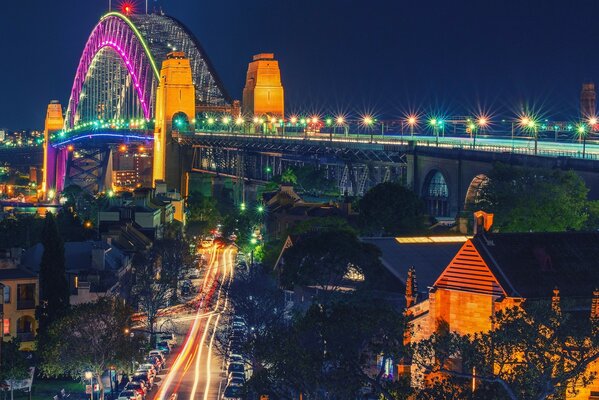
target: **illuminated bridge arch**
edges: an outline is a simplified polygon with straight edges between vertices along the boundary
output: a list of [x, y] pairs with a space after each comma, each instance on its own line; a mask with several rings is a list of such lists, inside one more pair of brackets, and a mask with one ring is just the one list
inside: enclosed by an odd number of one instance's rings
[[90, 35], [83, 52], [75, 75], [65, 121], [65, 128], [70, 129], [82, 123], [98, 119], [111, 120], [150, 119], [154, 117], [155, 98], [161, 64], [170, 51], [183, 51], [190, 60], [194, 84], [196, 88], [196, 104], [216, 107], [229, 105], [231, 101], [197, 39], [179, 22], [171, 17], [154, 14], [133, 15], [128, 17], [114, 11], [103, 16]]

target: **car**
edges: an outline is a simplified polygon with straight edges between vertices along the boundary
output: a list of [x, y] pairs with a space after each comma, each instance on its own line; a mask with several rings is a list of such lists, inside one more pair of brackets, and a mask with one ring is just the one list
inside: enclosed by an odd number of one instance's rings
[[198, 269], [197, 268], [194, 268], [190, 269], [187, 275], [188, 278], [191, 279], [199, 279], [200, 277], [200, 273]]
[[236, 372], [245, 372], [245, 368], [243, 363], [235, 362], [228, 364], [227, 373]]
[[227, 365], [231, 364], [232, 363], [244, 363], [244, 360], [242, 356], [238, 354], [230, 354], [228, 358], [227, 359]]
[[223, 392], [223, 393], [221, 397], [222, 400], [241, 400], [243, 399], [242, 394], [243, 396], [242, 388], [238, 386], [227, 386]]
[[147, 391], [145, 386], [143, 383], [135, 381], [131, 381], [125, 386], [124, 390], [132, 390], [137, 392], [142, 398], [146, 396]]
[[138, 368], [137, 371], [142, 372], [146, 372], [150, 378], [154, 378], [156, 376], [157, 372], [154, 366], [155, 365], [153, 365], [149, 363], [143, 363], [145, 364], [141, 364]]
[[148, 390], [153, 386], [153, 379], [147, 371], [136, 371], [131, 377], [132, 382], [139, 382], [144, 384]]
[[238, 377], [234, 378], [232, 378], [228, 383], [229, 386], [236, 386], [240, 387], [244, 385], [245, 383], [245, 379]]
[[157, 348], [167, 355], [170, 354], [171, 349], [171, 345], [167, 342], [169, 341], [159, 341], [161, 342], [157, 342], [156, 347]]
[[162, 362], [160, 358], [156, 356], [148, 356], [146, 359], [146, 363], [148, 363], [154, 366], [155, 370], [159, 373], [162, 368]]
[[233, 371], [228, 374], [228, 381], [232, 380], [233, 379], [241, 379], [245, 380], [245, 372], [244, 372]]
[[[157, 338], [160, 339], [157, 341], [168, 341], [171, 346], [171, 348], [176, 346], [177, 343], [176, 338], [174, 334], [169, 332], [163, 332], [159, 334], [158, 334]], [[188, 281], [190, 285], [191, 285], [191, 281]]]
[[117, 400], [142, 400], [142, 396], [140, 394], [133, 390], [123, 390], [119, 395]]
[[162, 351], [158, 349], [154, 349], [149, 352], [149, 356], [155, 356], [159, 357], [162, 363], [161, 369], [166, 367], [166, 360], [163, 352]]

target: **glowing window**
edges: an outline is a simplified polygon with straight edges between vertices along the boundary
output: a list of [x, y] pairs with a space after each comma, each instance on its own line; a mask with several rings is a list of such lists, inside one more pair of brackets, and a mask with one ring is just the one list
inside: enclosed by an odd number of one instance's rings
[[8, 319], [4, 319], [3, 322], [3, 335], [10, 335], [10, 320]]

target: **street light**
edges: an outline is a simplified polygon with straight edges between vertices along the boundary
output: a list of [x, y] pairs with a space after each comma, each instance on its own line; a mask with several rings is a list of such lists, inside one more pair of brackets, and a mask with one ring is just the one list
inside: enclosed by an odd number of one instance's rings
[[528, 129], [533, 132], [534, 141], [534, 152], [535, 156], [537, 154], [538, 144], [538, 130], [536, 121], [531, 117], [527, 116], [522, 116], [520, 119], [520, 124], [522, 128], [524, 128]]
[[90, 395], [90, 399], [93, 400], [93, 373], [90, 371], [86, 371], [84, 374], [85, 379], [89, 379], [90, 381], [90, 388], [91, 386]]
[[[362, 119], [362, 123], [365, 127], [369, 129], [372, 125], [374, 122], [373, 118], [371, 116], [367, 115], [364, 115]], [[370, 131], [370, 142], [373, 142], [373, 132], [371, 128]]]
[[586, 142], [587, 131], [585, 126], [582, 124], [578, 126], [577, 131], [579, 138], [582, 138], [583, 142], [583, 147], [582, 156], [583, 160], [585, 158]]
[[[489, 122], [487, 118], [483, 116], [480, 116], [477, 120], [477, 124], [479, 129], [482, 131], [487, 126]], [[477, 131], [476, 127], [474, 127], [473, 132], [473, 149], [475, 149], [476, 145]]]
[[410, 132], [412, 138], [414, 135], [414, 128], [418, 121], [417, 117], [415, 115], [411, 115], [407, 117], [407, 122], [410, 127]]

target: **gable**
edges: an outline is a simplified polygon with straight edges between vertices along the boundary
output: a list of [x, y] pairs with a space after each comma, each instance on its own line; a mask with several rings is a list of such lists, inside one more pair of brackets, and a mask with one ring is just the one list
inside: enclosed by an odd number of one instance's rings
[[467, 240], [453, 259], [438, 278], [433, 287], [461, 291], [500, 296], [505, 296], [506, 294], [496, 278], [473, 244], [471, 240]]

